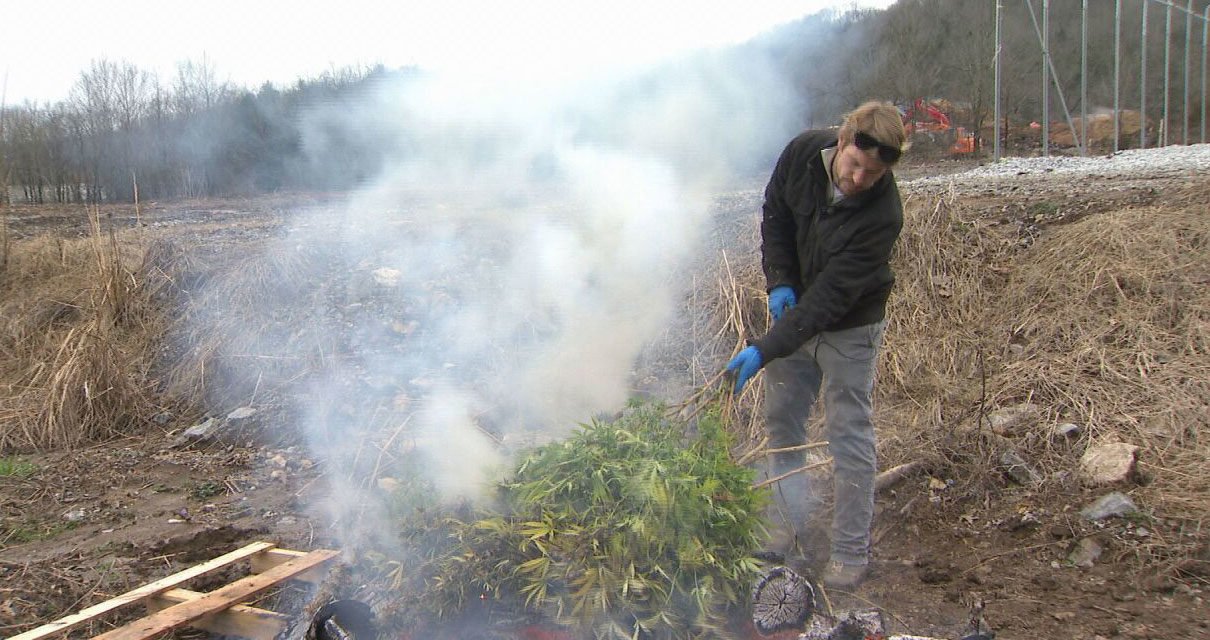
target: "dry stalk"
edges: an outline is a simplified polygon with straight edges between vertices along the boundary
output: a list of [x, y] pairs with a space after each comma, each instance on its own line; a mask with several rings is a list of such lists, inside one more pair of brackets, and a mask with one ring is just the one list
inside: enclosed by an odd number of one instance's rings
[[97, 209], [88, 212], [92, 233], [81, 240], [41, 237], [13, 245], [5, 286], [13, 295], [0, 302], [0, 352], [6, 356], [0, 367], [0, 383], [10, 391], [0, 401], [0, 450], [77, 446], [94, 439], [112, 436], [147, 422], [155, 410], [148, 393], [149, 357], [160, 323], [135, 274], [126, 265], [134, 261], [139, 248], [120, 241], [116, 233], [103, 230]]

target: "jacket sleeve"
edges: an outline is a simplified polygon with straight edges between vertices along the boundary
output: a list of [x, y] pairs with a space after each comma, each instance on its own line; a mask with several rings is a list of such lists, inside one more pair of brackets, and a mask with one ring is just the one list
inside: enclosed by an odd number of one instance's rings
[[783, 150], [766, 188], [761, 226], [762, 250], [762, 266], [766, 281], [766, 290], [770, 291], [775, 287], [785, 285], [793, 287], [797, 293], [801, 290], [801, 272], [797, 249], [797, 226], [792, 208], [787, 201], [787, 181], [794, 159], [793, 142]]
[[765, 362], [791, 354], [807, 341], [844, 316], [862, 295], [880, 285], [880, 268], [888, 262], [902, 225], [901, 216], [893, 219], [884, 219], [875, 224], [857, 227], [851, 233], [838, 238], [837, 245], [828, 249], [831, 255], [824, 269], [800, 298], [796, 306], [788, 310], [782, 320], [774, 324], [769, 333], [752, 343], [760, 350]]

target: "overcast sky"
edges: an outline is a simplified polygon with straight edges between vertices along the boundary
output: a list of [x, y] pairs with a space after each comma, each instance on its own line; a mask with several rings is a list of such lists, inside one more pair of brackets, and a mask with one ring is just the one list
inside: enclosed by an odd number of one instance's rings
[[292, 0], [123, 0], [114, 3], [91, 0], [3, 0], [0, 5], [0, 84], [8, 104], [61, 101], [92, 59], [124, 60], [157, 74], [168, 84], [179, 61], [209, 59], [221, 79], [252, 89], [267, 81], [282, 85], [301, 77], [313, 77], [330, 68], [382, 63], [390, 69], [413, 64], [436, 70], [513, 75], [573, 76], [606, 66], [641, 64], [693, 49], [743, 41], [771, 27], [827, 8], [886, 7], [894, 0], [408, 0], [399, 1], [347, 0], [320, 3]]

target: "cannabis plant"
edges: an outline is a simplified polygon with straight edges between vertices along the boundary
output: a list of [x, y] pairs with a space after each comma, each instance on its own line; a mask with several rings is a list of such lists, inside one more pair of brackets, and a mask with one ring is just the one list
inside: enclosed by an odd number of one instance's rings
[[538, 447], [520, 458], [509, 478], [500, 484], [501, 512], [454, 525], [457, 547], [441, 563], [430, 594], [447, 609], [465, 605], [472, 599], [492, 598], [535, 612], [597, 638], [693, 638], [726, 636], [726, 618], [747, 597], [758, 568], [750, 554], [757, 548], [767, 494], [752, 488], [752, 472], [731, 462], [728, 438], [717, 417], [700, 419], [691, 437], [685, 424], [668, 419], [658, 404], [629, 407], [617, 421], [585, 424], [570, 438]]

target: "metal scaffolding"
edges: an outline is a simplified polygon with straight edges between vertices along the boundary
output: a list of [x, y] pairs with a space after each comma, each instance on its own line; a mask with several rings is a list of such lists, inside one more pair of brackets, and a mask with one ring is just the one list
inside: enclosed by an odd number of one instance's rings
[[[1113, 152], [1121, 149], [1122, 80], [1121, 75], [1122, 45], [1122, 16], [1125, 2], [1136, 2], [1141, 12], [1141, 26], [1138, 42], [1140, 61], [1138, 100], [1140, 121], [1139, 146], [1145, 148], [1149, 143], [1147, 128], [1149, 9], [1156, 4], [1165, 11], [1162, 87], [1162, 111], [1155, 142], [1161, 145], [1178, 143], [1172, 128], [1173, 105], [1171, 99], [1172, 65], [1172, 37], [1175, 18], [1183, 19], [1185, 32], [1183, 57], [1180, 70], [1183, 77], [1179, 144], [1191, 143], [1190, 120], [1190, 95], [1194, 26], [1199, 20], [1202, 28], [1200, 70], [1200, 143], [1206, 143], [1207, 99], [1207, 43], [1210, 38], [1210, 1], [1199, 14], [1192, 0], [1126, 0], [1115, 0], [1112, 6], [1114, 13], [1113, 76]], [[1080, 128], [1076, 129], [1055, 67], [1050, 47], [1050, 0], [1041, 0], [1040, 19], [1033, 0], [1023, 0], [1036, 33], [1042, 58], [1041, 124], [1042, 130], [1042, 155], [1050, 155], [1050, 93], [1053, 88], [1081, 156], [1089, 154], [1088, 103], [1088, 57], [1087, 53], [1089, 0], [1081, 0], [1080, 57]], [[995, 0], [994, 107], [994, 160], [1002, 158], [1002, 129], [1001, 84], [1004, 53], [1002, 34], [1004, 0]], [[1109, 8], [1109, 2], [1097, 2], [1097, 8]]]

